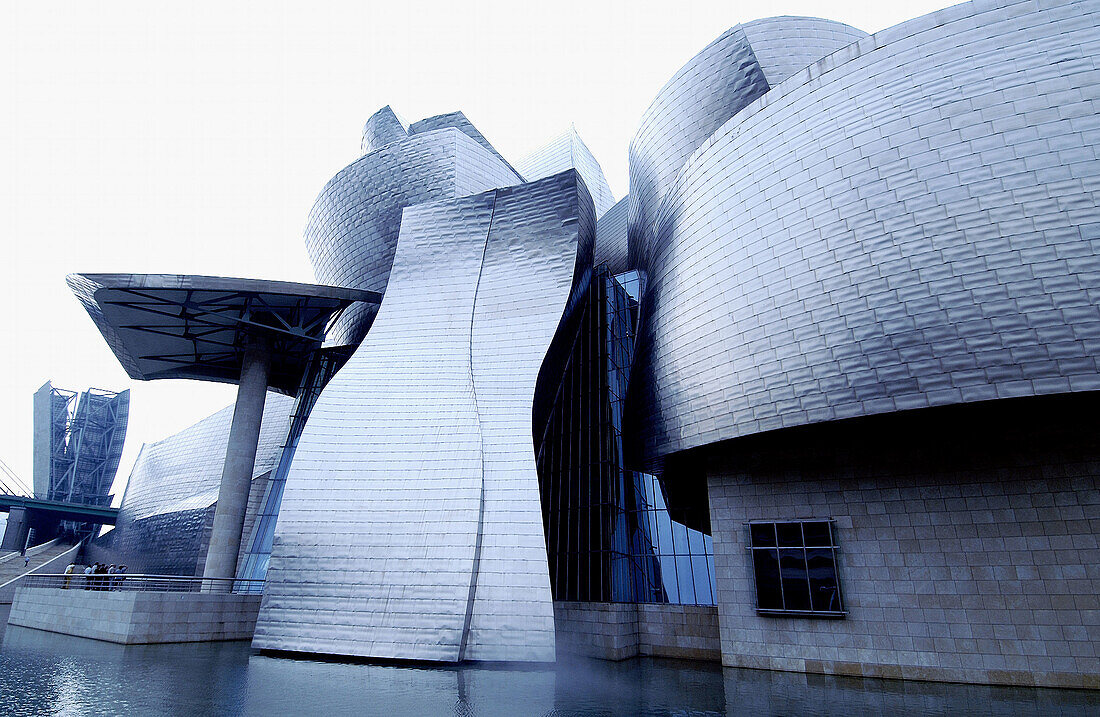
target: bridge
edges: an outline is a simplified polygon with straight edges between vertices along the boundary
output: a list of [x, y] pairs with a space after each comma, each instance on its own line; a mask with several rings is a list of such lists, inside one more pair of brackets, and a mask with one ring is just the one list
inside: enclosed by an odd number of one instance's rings
[[[61, 521], [107, 525], [116, 525], [119, 509], [104, 505], [98, 505], [93, 502], [72, 502], [48, 499], [41, 496], [17, 494], [0, 491], [0, 512], [7, 512], [9, 516], [0, 547], [4, 551], [20, 551], [24, 550], [30, 529], [43, 530], [53, 534]], [[99, 496], [100, 503], [106, 498], [109, 503], [110, 497]]]
[[0, 494], [0, 512], [10, 512], [11, 508], [20, 508], [38, 513], [61, 520], [108, 525], [115, 525], [117, 520], [118, 508], [80, 503], [59, 501], [30, 496]]
[[56, 533], [59, 522], [66, 521], [77, 523], [103, 525], [113, 525], [117, 523], [118, 509], [110, 506], [112, 496], [95, 494], [73, 494], [71, 488], [66, 500], [52, 499], [45, 494], [37, 494], [0, 458], [0, 512], [8, 512], [8, 519], [0, 544], [0, 551], [24, 551], [30, 529], [43, 530], [51, 534]]

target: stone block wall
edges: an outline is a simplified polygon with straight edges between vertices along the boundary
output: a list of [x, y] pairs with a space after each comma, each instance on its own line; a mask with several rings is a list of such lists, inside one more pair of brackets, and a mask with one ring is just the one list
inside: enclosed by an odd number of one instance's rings
[[621, 660], [637, 656], [655, 656], [717, 661], [720, 657], [720, 651], [717, 609], [713, 606], [576, 602], [556, 602], [554, 606], [557, 645], [559, 653], [580, 655], [602, 659]]
[[17, 591], [7, 624], [123, 644], [140, 644], [240, 640], [252, 639], [260, 602], [260, 595], [223, 595], [200, 593], [92, 591], [77, 588], [75, 579], [73, 588], [22, 588]]
[[636, 605], [624, 603], [555, 602], [554, 607], [557, 651], [561, 653], [612, 660], [624, 660], [638, 655], [637, 614]]
[[[878, 677], [1065, 687], [1100, 687], [1100, 440], [1095, 429], [1096, 397], [1088, 396], [1026, 399], [924, 411], [778, 432], [725, 444], [721, 456], [711, 455], [707, 469], [716, 566], [723, 663], [730, 666]], [[838, 570], [847, 616], [841, 620], [758, 616], [754, 580], [747, 545], [746, 521], [810, 518], [834, 518], [839, 541]]]

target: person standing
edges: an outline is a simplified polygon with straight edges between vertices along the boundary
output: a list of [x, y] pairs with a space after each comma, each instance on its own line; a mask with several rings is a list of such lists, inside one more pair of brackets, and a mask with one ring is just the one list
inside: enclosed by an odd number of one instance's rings
[[93, 574], [94, 570], [92, 565], [88, 565], [84, 570], [85, 580], [85, 590], [90, 590], [92, 585], [93, 578]]
[[70, 585], [71, 577], [74, 572], [76, 568], [76, 564], [71, 562], [66, 568], [64, 572], [65, 575], [63, 589], [68, 589]]

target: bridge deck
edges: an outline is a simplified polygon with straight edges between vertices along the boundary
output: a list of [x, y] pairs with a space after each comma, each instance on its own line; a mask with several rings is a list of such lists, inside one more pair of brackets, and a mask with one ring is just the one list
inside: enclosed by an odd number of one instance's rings
[[48, 500], [38, 498], [0, 494], [0, 512], [8, 512], [13, 507], [20, 507], [33, 511], [54, 515], [62, 519], [80, 522], [91, 522], [106, 525], [115, 525], [117, 520], [118, 508]]

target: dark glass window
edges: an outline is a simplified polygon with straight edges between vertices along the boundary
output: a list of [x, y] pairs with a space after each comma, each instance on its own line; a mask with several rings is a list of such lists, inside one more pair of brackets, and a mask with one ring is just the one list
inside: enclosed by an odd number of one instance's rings
[[836, 550], [835, 527], [830, 519], [774, 522], [753, 522], [749, 524], [750, 551], [757, 594], [757, 609], [760, 614], [841, 617], [845, 614], [842, 603], [836, 564]]
[[637, 272], [615, 276], [605, 267], [598, 267], [583, 277], [540, 374], [533, 416], [535, 446], [552, 594], [556, 601], [715, 604], [715, 583], [708, 511], [705, 502], [680, 500], [670, 509], [665, 488], [657, 476], [628, 469], [624, 455], [623, 427], [625, 402], [630, 376], [642, 278]]

